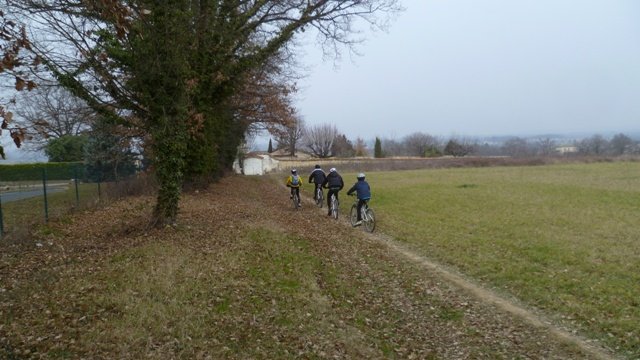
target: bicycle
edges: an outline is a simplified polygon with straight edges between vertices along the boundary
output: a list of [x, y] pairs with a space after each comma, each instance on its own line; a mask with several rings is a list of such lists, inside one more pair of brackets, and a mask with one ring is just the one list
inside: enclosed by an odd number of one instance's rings
[[338, 219], [339, 215], [339, 201], [335, 194], [332, 194], [331, 197], [331, 214], [334, 219]]
[[316, 189], [316, 205], [320, 208], [322, 208], [324, 200], [324, 196], [323, 191], [321, 186], [317, 186]]
[[297, 192], [294, 192], [292, 196], [293, 206], [294, 210], [297, 210], [301, 207], [299, 195], [298, 196]]
[[[364, 229], [371, 234], [374, 230], [376, 225], [375, 220], [375, 216], [374, 211], [370, 208], [368, 204], [369, 200], [366, 200], [364, 205], [363, 205], [361, 210], [362, 214], [362, 224], [364, 225]], [[354, 203], [351, 208], [350, 215], [350, 221], [352, 226], [355, 227], [357, 222], [357, 211], [358, 201], [357, 197]]]

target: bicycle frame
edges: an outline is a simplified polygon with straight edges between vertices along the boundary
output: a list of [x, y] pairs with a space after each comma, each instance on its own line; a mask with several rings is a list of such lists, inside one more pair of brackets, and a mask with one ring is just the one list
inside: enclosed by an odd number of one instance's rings
[[[361, 209], [361, 219], [365, 229], [368, 232], [373, 232], [375, 228], [375, 216], [373, 210], [369, 206], [368, 200], [363, 205]], [[356, 226], [357, 218], [357, 208], [359, 200], [357, 198], [351, 208], [350, 217], [350, 221], [352, 226]]]

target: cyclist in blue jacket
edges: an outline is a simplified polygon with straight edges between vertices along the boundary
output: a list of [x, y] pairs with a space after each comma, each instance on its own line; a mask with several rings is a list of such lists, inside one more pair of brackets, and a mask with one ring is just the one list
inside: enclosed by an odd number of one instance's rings
[[371, 197], [371, 193], [369, 184], [365, 180], [365, 173], [361, 173], [357, 175], [357, 182], [348, 190], [347, 195], [352, 195], [355, 191], [358, 199], [357, 212], [357, 221], [354, 225], [357, 226], [362, 224], [362, 208]]

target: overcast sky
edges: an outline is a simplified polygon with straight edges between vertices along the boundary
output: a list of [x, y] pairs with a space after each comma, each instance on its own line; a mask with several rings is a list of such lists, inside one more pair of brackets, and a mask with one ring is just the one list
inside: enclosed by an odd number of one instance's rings
[[297, 107], [308, 124], [334, 124], [350, 138], [361, 137], [368, 140], [376, 136], [396, 138], [418, 131], [441, 136], [533, 135], [548, 134], [634, 132], [640, 131], [640, 0], [402, 0], [406, 11], [400, 14], [387, 33], [365, 33], [368, 41], [359, 48], [362, 55], [351, 60], [346, 55], [336, 70], [331, 62], [322, 63], [321, 52], [308, 46], [303, 62], [312, 67], [308, 77], [302, 81]]

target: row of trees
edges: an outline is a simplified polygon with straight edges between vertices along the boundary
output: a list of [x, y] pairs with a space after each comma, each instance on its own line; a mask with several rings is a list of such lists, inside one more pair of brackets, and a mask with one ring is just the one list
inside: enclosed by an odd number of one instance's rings
[[347, 139], [346, 135], [339, 132], [335, 125], [324, 124], [312, 126], [305, 126], [304, 121], [298, 120], [291, 126], [282, 126], [281, 131], [274, 132], [276, 145], [274, 149], [270, 139], [269, 153], [278, 149], [284, 149], [288, 155], [294, 156], [299, 149], [309, 153], [318, 158], [337, 157], [349, 157], [368, 156], [367, 146], [365, 142], [362, 138], [358, 138], [353, 142]]
[[640, 143], [627, 135], [620, 133], [608, 138], [598, 134], [585, 138], [561, 142], [548, 137], [544, 137], [533, 139], [528, 139], [517, 137], [510, 138], [501, 143], [488, 144], [488, 143], [479, 144], [475, 147], [477, 155], [499, 155], [519, 157], [540, 156], [570, 155], [605, 156], [615, 156], [640, 154]]
[[579, 155], [614, 156], [640, 154], [640, 142], [622, 133], [613, 136], [609, 139], [601, 135], [596, 135], [578, 140], [562, 141], [556, 140], [549, 137], [542, 137], [531, 139], [514, 137], [499, 141], [488, 142], [466, 138], [456, 138], [444, 139], [421, 133], [414, 133], [400, 140], [388, 139], [376, 139], [376, 149], [379, 143], [380, 150], [375, 153], [375, 157], [394, 156], [417, 156], [424, 157], [446, 155], [459, 157], [468, 155], [489, 156], [502, 156], [525, 157], [538, 156]]
[[[321, 158], [332, 157], [360, 157], [372, 155], [368, 145], [360, 136], [351, 142], [344, 134], [339, 132], [335, 126], [326, 124], [305, 127], [303, 122], [297, 121], [295, 128], [291, 128], [289, 132], [283, 131], [286, 136], [280, 137], [276, 136], [276, 149], [287, 149], [289, 155], [294, 155], [297, 149], [308, 152], [314, 156]], [[453, 138], [445, 142], [434, 136], [420, 132], [409, 134], [401, 140], [375, 138], [373, 157], [404, 156], [431, 157], [444, 155], [463, 156], [471, 154], [475, 150], [475, 145], [464, 139]]]
[[[33, 90], [39, 83], [54, 82], [85, 102], [99, 122], [120, 129], [119, 136], [126, 137], [137, 143], [151, 162], [159, 187], [153, 222], [158, 226], [175, 222], [181, 190], [185, 182], [206, 184], [231, 166], [239, 145], [247, 134], [265, 129], [270, 130], [293, 121], [295, 114], [289, 96], [295, 89], [290, 73], [294, 40], [299, 33], [313, 28], [324, 49], [338, 49], [339, 45], [353, 46], [354, 21], [364, 21], [375, 27], [385, 27], [388, 16], [399, 10], [396, 0], [260, 0], [238, 1], [201, 0], [153, 1], [147, 0], [115, 1], [95, 0], [0, 0], [0, 73], [3, 83], [13, 83], [16, 91]], [[0, 103], [1, 130], [9, 132], [17, 147], [37, 130], [14, 123], [11, 100]]]
[[292, 156], [298, 148], [320, 158], [335, 156], [339, 157], [372, 156], [378, 158], [396, 156], [424, 157], [449, 156], [460, 157], [470, 155], [527, 157], [538, 156], [578, 155], [614, 156], [640, 154], [640, 142], [622, 133], [606, 138], [601, 135], [595, 135], [582, 139], [560, 142], [549, 137], [542, 137], [530, 139], [518, 137], [513, 137], [498, 141], [489, 142], [465, 138], [454, 137], [447, 139], [420, 132], [410, 134], [400, 139], [380, 138], [375, 139], [372, 152], [366, 142], [361, 137], [352, 142], [331, 125], [321, 125], [306, 127], [300, 121], [291, 136], [282, 138], [276, 138], [276, 148], [287, 149]]

